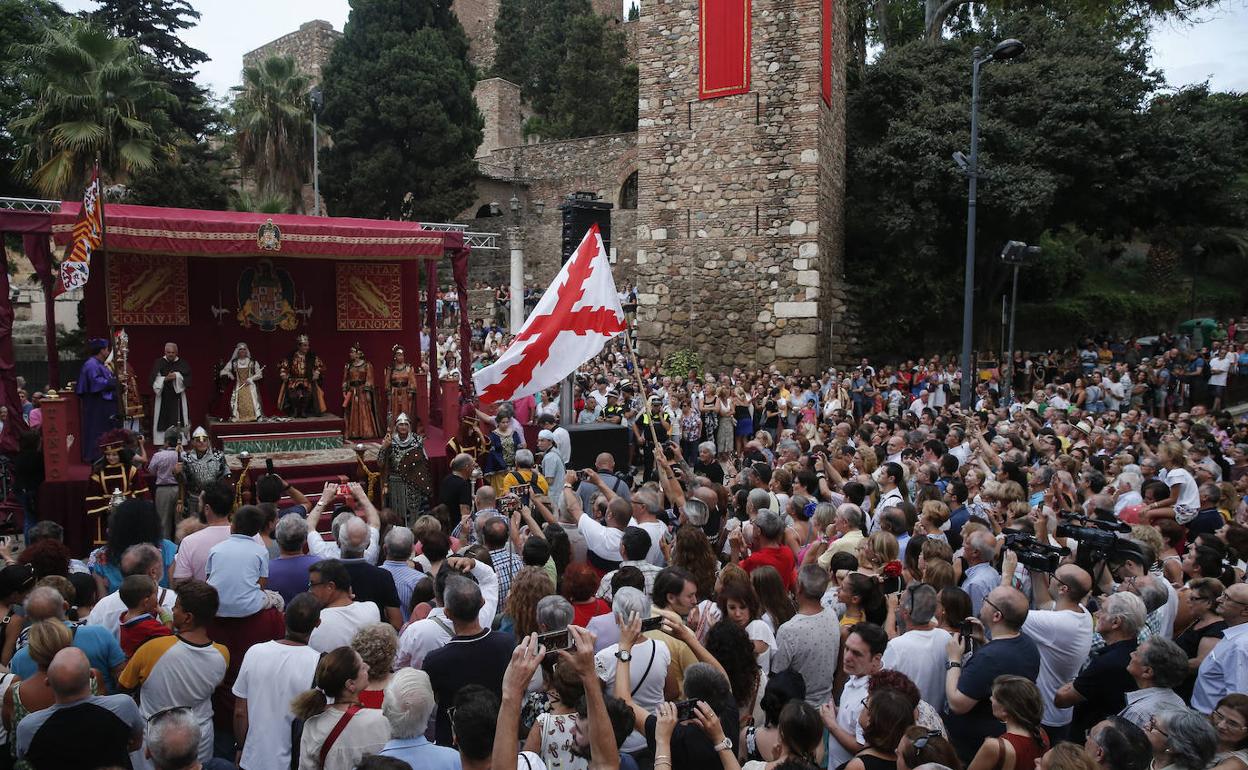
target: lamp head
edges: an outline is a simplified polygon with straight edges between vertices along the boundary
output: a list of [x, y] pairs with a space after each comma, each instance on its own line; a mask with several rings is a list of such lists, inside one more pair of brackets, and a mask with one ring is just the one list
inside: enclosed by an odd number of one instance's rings
[[1000, 42], [993, 49], [989, 57], [992, 60], [998, 61], [1015, 58], [1022, 54], [1025, 50], [1025, 46], [1021, 41], [1011, 38]]

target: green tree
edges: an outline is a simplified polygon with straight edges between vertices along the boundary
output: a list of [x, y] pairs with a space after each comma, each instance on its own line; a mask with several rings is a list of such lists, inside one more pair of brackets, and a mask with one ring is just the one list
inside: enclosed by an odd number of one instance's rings
[[42, 195], [75, 197], [80, 194], [97, 156], [101, 158], [102, 172], [111, 182], [125, 182], [131, 173], [152, 167], [161, 148], [159, 138], [168, 125], [167, 109], [173, 100], [166, 86], [147, 77], [147, 61], [128, 39], [113, 37], [99, 27], [77, 19], [68, 19], [49, 28], [39, 44], [19, 44], [13, 49], [21, 58], [23, 88], [34, 97], [28, 108], [11, 125], [23, 143], [17, 167]]
[[64, 17], [64, 12], [54, 3], [47, 0], [0, 0], [0, 56], [0, 189], [8, 194], [27, 195], [36, 194], [28, 179], [14, 171], [22, 145], [20, 139], [11, 128], [12, 122], [31, 106], [31, 95], [26, 89], [23, 77], [21, 56], [13, 47], [22, 44], [35, 44], [43, 39], [49, 25]]
[[472, 180], [476, 173], [475, 151], [482, 140], [483, 121], [471, 93], [477, 76], [468, 59], [468, 40], [448, 0], [434, 0], [417, 4], [394, 0], [354, 0], [343, 38], [337, 43], [323, 74], [324, 118], [334, 145], [322, 154], [322, 188], [332, 212], [340, 215], [399, 218], [405, 193], [412, 192], [414, 213], [418, 218], [443, 220], [455, 217], [473, 201]]
[[537, 113], [525, 131], [549, 138], [568, 138], [635, 130], [638, 92], [636, 67], [629, 63], [623, 34], [608, 17], [597, 15], [588, 0], [502, 0], [496, 25], [497, 54], [493, 74], [519, 84], [525, 99]]
[[311, 173], [311, 108], [308, 95], [311, 80], [299, 71], [294, 59], [288, 56], [272, 56], [255, 66], [244, 67], [243, 84], [234, 88], [236, 94], [232, 114], [237, 152], [243, 169], [253, 176], [263, 196], [282, 195], [293, 201], [301, 201], [301, 188]]

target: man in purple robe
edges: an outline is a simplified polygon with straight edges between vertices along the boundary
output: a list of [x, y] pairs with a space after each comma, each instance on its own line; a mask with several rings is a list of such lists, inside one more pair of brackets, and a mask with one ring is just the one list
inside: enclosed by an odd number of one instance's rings
[[82, 430], [79, 440], [84, 461], [92, 463], [102, 455], [98, 443], [101, 436], [117, 425], [118, 413], [116, 399], [117, 378], [104, 362], [109, 352], [109, 342], [104, 339], [93, 339], [88, 342], [88, 357], [82, 366], [76, 386], [76, 392], [80, 399]]

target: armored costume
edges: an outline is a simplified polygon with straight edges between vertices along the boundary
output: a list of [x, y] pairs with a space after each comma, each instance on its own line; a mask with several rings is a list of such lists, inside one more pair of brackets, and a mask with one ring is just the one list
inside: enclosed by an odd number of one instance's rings
[[433, 487], [432, 476], [424, 445], [425, 436], [411, 431], [411, 422], [405, 413], [396, 417], [396, 432], [387, 438], [378, 455], [379, 469], [385, 484], [385, 496], [388, 507], [403, 516], [404, 523], [409, 527], [419, 516], [428, 512]]

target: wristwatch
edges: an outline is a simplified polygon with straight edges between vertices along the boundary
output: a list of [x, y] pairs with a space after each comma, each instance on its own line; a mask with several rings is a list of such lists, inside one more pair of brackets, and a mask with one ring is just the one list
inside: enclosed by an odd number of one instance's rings
[[947, 661], [946, 664], [946, 672], [954, 668], [961, 668], [963, 664], [959, 661]]
[[725, 736], [723, 740], [712, 747], [717, 752], [727, 750], [731, 750], [733, 747], [733, 742], [729, 737]]
[[619, 661], [623, 662], [627, 662], [631, 661], [632, 656], [631, 651], [625, 650], [617, 650], [615, 656]]

